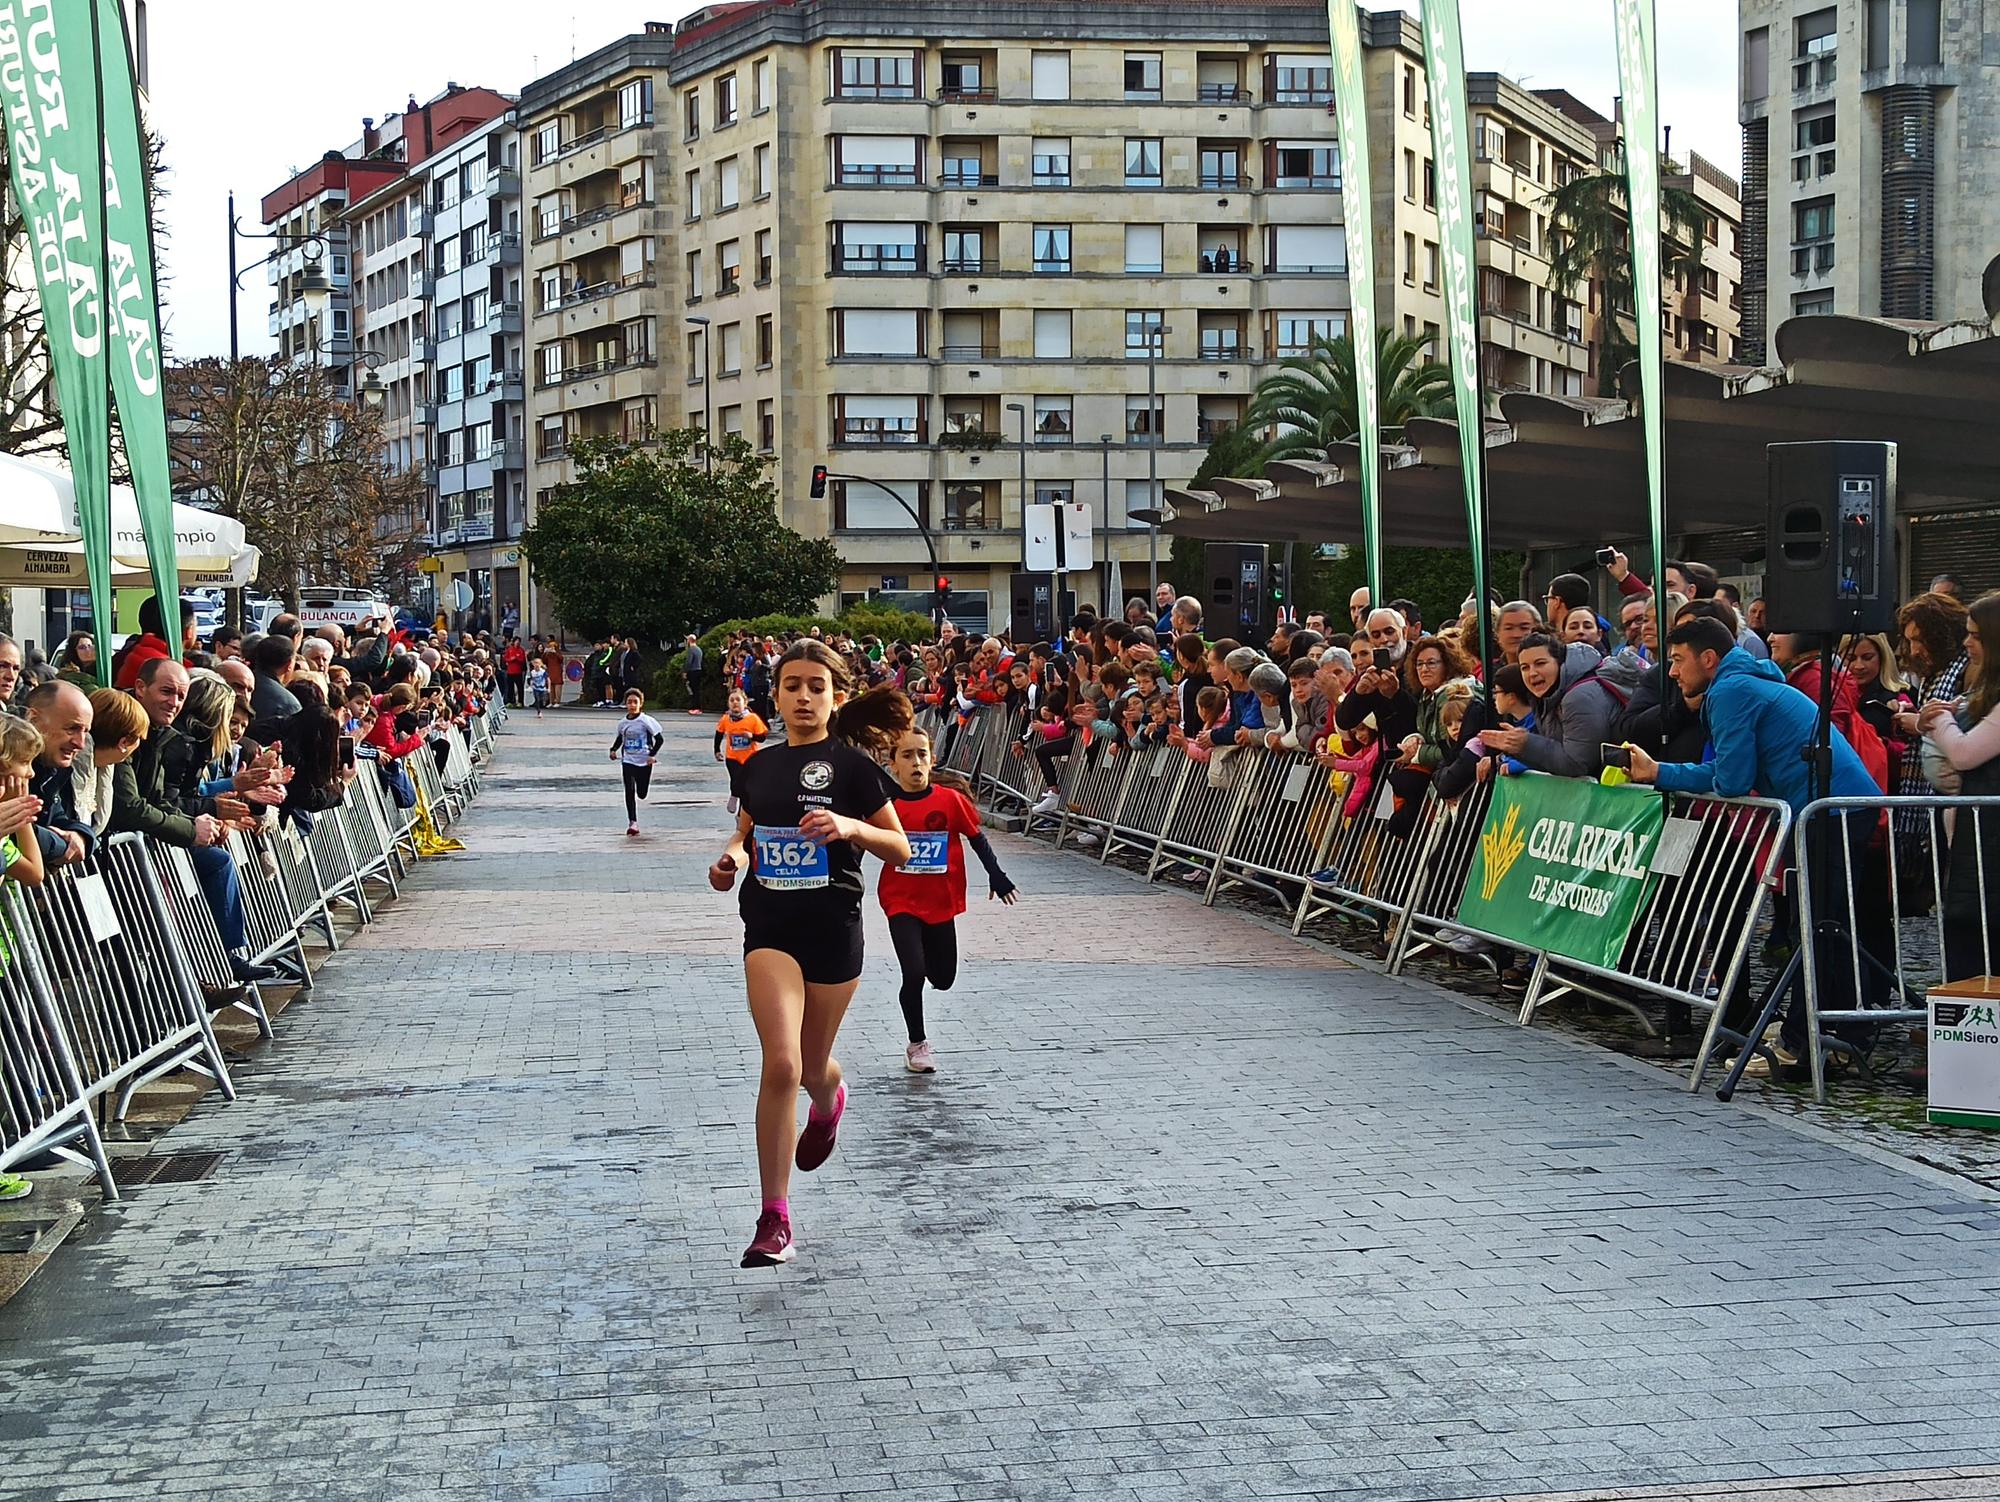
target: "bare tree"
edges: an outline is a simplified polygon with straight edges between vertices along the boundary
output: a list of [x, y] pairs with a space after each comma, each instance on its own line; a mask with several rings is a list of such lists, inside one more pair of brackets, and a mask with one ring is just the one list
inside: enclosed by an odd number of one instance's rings
[[369, 407], [339, 398], [329, 369], [270, 357], [229, 362], [215, 357], [166, 367], [170, 452], [176, 493], [243, 523], [248, 541], [262, 550], [259, 583], [295, 608], [302, 585], [384, 586], [412, 568], [421, 546], [413, 519], [421, 513], [422, 485], [418, 475], [389, 465], [379, 418]]

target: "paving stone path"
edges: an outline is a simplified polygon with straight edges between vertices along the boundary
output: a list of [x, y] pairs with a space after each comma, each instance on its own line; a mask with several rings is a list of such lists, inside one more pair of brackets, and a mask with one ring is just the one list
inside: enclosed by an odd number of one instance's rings
[[240, 1073], [241, 1101], [198, 1108], [169, 1146], [227, 1154], [211, 1181], [139, 1191], [0, 1312], [0, 1494], [8, 1498], [683, 1499], [1435, 1499], [1659, 1487], [1654, 1496], [1994, 1497], [2000, 1483], [2000, 1207], [1737, 1106], [1727, 1108], [1555, 1036], [1523, 1031], [1079, 858], [998, 840], [1025, 900], [970, 916], [961, 985], [933, 1008], [941, 1075], [907, 1077], [886, 940], [872, 920], [868, 977], [842, 1040], [855, 1109], [833, 1162], [794, 1188], [801, 1260], [777, 1272], [736, 1268], [756, 1208], [750, 1123], [756, 1053], [742, 998], [734, 906], [701, 883], [724, 824], [706, 722], [676, 716], [642, 840], [627, 841], [605, 717], [514, 718], [457, 858], [428, 865]]

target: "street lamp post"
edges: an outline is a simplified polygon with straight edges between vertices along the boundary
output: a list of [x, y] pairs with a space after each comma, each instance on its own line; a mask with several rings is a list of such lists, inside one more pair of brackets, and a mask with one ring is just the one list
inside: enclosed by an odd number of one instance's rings
[[[1019, 455], [1018, 487], [1023, 537], [1027, 524], [1026, 514], [1029, 503], [1026, 469], [1027, 441], [1027, 410], [1023, 403], [1007, 403], [1006, 410], [1016, 415], [1018, 421]], [[1058, 568], [1051, 576], [1053, 591], [1051, 608], [1052, 635], [1055, 623], [1060, 614], [1060, 553], [1058, 552]], [[1021, 623], [1013, 623], [1017, 632]]]
[[915, 524], [925, 545], [930, 563], [933, 586], [931, 593], [933, 603], [931, 613], [934, 625], [941, 624], [943, 613], [942, 604], [937, 600], [936, 580], [942, 576], [934, 539], [922, 515], [898, 492], [879, 481], [853, 474], [828, 472], [826, 479], [849, 484], [858, 483], [871, 486], [892, 500], [907, 513]]
[[704, 458], [704, 472], [712, 475], [713, 445], [712, 361], [710, 348], [711, 336], [711, 319], [705, 316], [687, 315], [684, 321], [699, 328], [702, 346], [703, 366], [704, 425], [703, 430]]
[[1164, 352], [1164, 338], [1173, 331], [1162, 322], [1152, 326], [1148, 341], [1148, 383], [1149, 481], [1148, 504], [1155, 517], [1149, 524], [1149, 598], [1157, 595], [1159, 580], [1158, 545], [1158, 449], [1162, 440], [1164, 423], [1159, 420], [1157, 393], [1157, 362]]
[[1110, 478], [1110, 458], [1114, 435], [1108, 433], [1101, 436], [1103, 471], [1101, 488], [1105, 553], [1103, 586], [1100, 596], [1101, 618], [1108, 620], [1112, 618], [1111, 611], [1112, 582], [1119, 565], [1113, 560], [1111, 532], [1109, 521], [1111, 507]]

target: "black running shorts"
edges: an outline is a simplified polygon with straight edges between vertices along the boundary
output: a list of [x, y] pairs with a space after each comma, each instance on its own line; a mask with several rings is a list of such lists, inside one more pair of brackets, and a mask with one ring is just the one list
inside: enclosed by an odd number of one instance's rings
[[849, 921], [773, 923], [767, 920], [746, 919], [744, 943], [745, 956], [756, 950], [769, 949], [788, 955], [799, 964], [805, 982], [818, 985], [839, 985], [859, 979], [864, 964], [862, 920], [857, 910]]

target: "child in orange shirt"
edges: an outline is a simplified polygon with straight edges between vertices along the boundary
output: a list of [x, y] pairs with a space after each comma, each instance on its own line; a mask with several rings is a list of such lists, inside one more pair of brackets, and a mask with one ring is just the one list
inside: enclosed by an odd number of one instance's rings
[[728, 810], [732, 815], [738, 811], [739, 775], [742, 767], [756, 751], [759, 745], [770, 733], [765, 721], [749, 710], [747, 696], [740, 690], [732, 690], [727, 697], [727, 711], [717, 722], [714, 746], [715, 759], [727, 762], [730, 788]]

